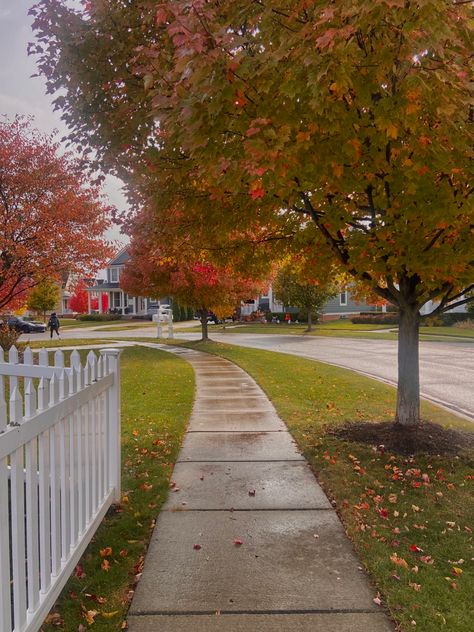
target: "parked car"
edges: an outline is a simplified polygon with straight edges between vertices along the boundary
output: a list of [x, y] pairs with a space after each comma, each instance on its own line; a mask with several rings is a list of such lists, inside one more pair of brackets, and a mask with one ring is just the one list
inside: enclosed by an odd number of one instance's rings
[[30, 321], [20, 317], [11, 317], [7, 319], [7, 324], [12, 328], [23, 333], [44, 333], [46, 330], [46, 325], [43, 323], [35, 321]]

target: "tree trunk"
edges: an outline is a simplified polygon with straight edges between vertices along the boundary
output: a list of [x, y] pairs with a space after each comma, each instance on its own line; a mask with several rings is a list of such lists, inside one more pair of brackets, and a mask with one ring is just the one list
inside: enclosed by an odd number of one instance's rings
[[400, 306], [399, 316], [398, 353], [398, 384], [396, 418], [396, 422], [404, 426], [413, 426], [420, 422], [420, 394], [419, 371], [419, 310], [417, 304], [408, 306]]
[[308, 326], [306, 331], [308, 332], [312, 331], [312, 315], [311, 310], [308, 310], [307, 318], [307, 322]]
[[208, 311], [207, 309], [201, 309], [199, 312], [201, 319], [202, 338], [201, 341], [207, 341], [209, 340], [208, 331], [208, 323], [207, 319]]

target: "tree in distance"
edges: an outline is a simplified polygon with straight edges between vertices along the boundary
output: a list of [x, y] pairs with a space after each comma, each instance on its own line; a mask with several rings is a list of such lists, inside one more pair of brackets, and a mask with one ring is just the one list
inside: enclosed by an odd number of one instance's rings
[[307, 314], [307, 332], [312, 331], [313, 315], [318, 319], [320, 311], [327, 302], [337, 294], [338, 288], [333, 276], [324, 279], [304, 278], [305, 267], [299, 268], [295, 261], [288, 261], [278, 271], [275, 279], [272, 285], [274, 294], [277, 299], [283, 303], [285, 307], [292, 306], [297, 307]]
[[60, 297], [60, 288], [57, 281], [50, 279], [45, 279], [32, 288], [28, 295], [27, 302], [27, 308], [36, 312], [41, 313], [44, 321], [46, 321], [46, 313], [53, 310], [58, 304]]
[[435, 301], [431, 315], [472, 300], [474, 260], [472, 229], [474, 222], [472, 174], [474, 129], [471, 2], [439, 0], [340, 0], [336, 3], [291, 1], [279, 2], [169, 0], [155, 4], [89, 2], [83, 11], [69, 10], [63, 2], [42, 0], [34, 11], [39, 43], [33, 48], [50, 91], [63, 90], [56, 101], [71, 129], [71, 138], [95, 150], [102, 165], [125, 177], [131, 189], [146, 181], [156, 200], [189, 183], [196, 193], [182, 199], [184, 207], [202, 199], [201, 224], [231, 236], [237, 222], [253, 236], [263, 224], [267, 231], [289, 236], [285, 247], [297, 253], [310, 244], [318, 258], [331, 257], [345, 273], [400, 310], [396, 422], [407, 426], [420, 422], [419, 349], [420, 308]]

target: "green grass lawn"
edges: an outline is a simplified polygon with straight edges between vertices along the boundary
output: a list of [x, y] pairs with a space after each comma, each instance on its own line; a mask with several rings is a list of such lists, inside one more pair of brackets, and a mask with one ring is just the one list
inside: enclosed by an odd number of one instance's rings
[[101, 345], [105, 348], [113, 343], [114, 341], [107, 339], [100, 338], [94, 339], [81, 338], [75, 339], [62, 339], [54, 338], [44, 341], [37, 341], [33, 340], [23, 344], [33, 349], [50, 348], [96, 345]]
[[97, 327], [103, 328], [118, 325], [124, 326], [125, 327], [130, 324], [136, 325], [138, 321], [120, 320], [122, 319], [103, 321], [85, 321], [65, 318], [60, 320], [61, 328], [66, 329]]
[[428, 334], [432, 336], [441, 336], [470, 338], [474, 338], [474, 329], [462, 328], [453, 326], [451, 327], [420, 327], [420, 334]]
[[[218, 354], [237, 363], [253, 376], [263, 388], [288, 426], [329, 497], [333, 499], [349, 536], [392, 616], [404, 632], [415, 629], [425, 632], [451, 631], [468, 632], [472, 630], [474, 579], [474, 549], [473, 454], [454, 457], [405, 457], [380, 451], [371, 446], [340, 440], [326, 434], [325, 430], [345, 421], [370, 421], [393, 420], [396, 392], [393, 388], [345, 370], [287, 355], [212, 343], [188, 343], [187, 346]], [[472, 431], [473, 424], [427, 402], [422, 402], [422, 417], [440, 424]]]
[[157, 514], [168, 493], [170, 476], [190, 414], [194, 393], [194, 376], [190, 365], [183, 360], [168, 353], [152, 349], [134, 347], [125, 349], [121, 357], [122, 415], [122, 503], [105, 518], [79, 563], [80, 568], [69, 580], [52, 614], [42, 628], [43, 632], [51, 632], [58, 629], [70, 632], [89, 629], [88, 616], [96, 632], [121, 630], [137, 578], [141, 570], [145, 554]]

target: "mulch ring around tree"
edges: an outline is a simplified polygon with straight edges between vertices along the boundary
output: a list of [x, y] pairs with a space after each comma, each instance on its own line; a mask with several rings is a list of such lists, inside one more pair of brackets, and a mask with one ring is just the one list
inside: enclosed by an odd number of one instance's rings
[[474, 448], [474, 432], [464, 432], [450, 428], [446, 428], [430, 422], [423, 421], [413, 427], [408, 427], [392, 422], [380, 422], [376, 423], [364, 422], [351, 422], [335, 428], [328, 429], [327, 434], [339, 439], [372, 445], [381, 450], [406, 455], [420, 454], [435, 455], [449, 455], [458, 454]]

